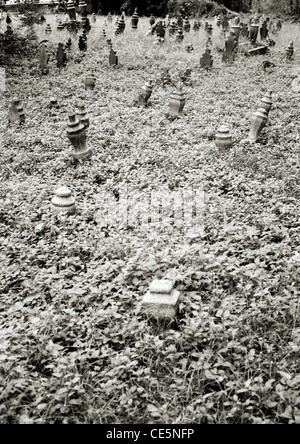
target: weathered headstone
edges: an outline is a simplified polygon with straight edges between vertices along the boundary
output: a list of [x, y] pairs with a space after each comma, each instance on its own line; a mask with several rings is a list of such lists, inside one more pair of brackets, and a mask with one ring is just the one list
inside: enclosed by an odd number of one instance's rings
[[141, 304], [141, 311], [148, 315], [157, 319], [165, 318], [169, 318], [174, 319], [178, 313], [180, 301], [183, 299], [179, 291], [175, 290], [173, 287], [173, 282], [169, 280], [161, 280], [155, 279], [151, 284], [148, 291], [144, 297]]
[[58, 43], [58, 47], [56, 55], [57, 63], [57, 67], [61, 69], [63, 67], [66, 65], [67, 59], [66, 53], [65, 51], [62, 43]]
[[261, 25], [260, 30], [260, 39], [262, 40], [266, 40], [266, 39], [268, 35], [268, 27], [266, 19]]
[[78, 46], [80, 51], [86, 51], [87, 49], [87, 44], [86, 40], [83, 35], [80, 35], [79, 37]]
[[203, 68], [211, 68], [213, 64], [213, 59], [211, 54], [211, 50], [208, 48], [207, 47], [204, 53], [200, 59], [200, 67]]
[[86, 127], [76, 118], [75, 113], [68, 113], [68, 120], [67, 135], [74, 149], [73, 155], [76, 159], [80, 159], [91, 156], [92, 152], [86, 145]]
[[165, 35], [165, 29], [163, 25], [162, 21], [159, 21], [155, 27], [155, 32], [157, 36], [161, 39], [164, 39]]
[[67, 13], [69, 17], [70, 21], [76, 21], [76, 9], [73, 1], [71, 0], [69, 0], [67, 4]]
[[137, 9], [136, 7], [132, 16], [131, 23], [131, 28], [133, 29], [137, 29], [138, 25], [139, 18]]
[[179, 27], [176, 34], [175, 39], [176, 42], [178, 43], [182, 42], [183, 38], [184, 40], [183, 29], [180, 27]]
[[233, 23], [231, 27], [231, 29], [234, 33], [237, 41], [238, 42], [241, 30], [240, 19], [239, 17], [235, 17]]
[[286, 58], [287, 60], [291, 60], [293, 58], [294, 52], [294, 48], [293, 41], [291, 41], [286, 49]]
[[176, 33], [177, 25], [175, 21], [172, 21], [169, 28], [169, 34], [170, 36], [175, 34]]
[[14, 124], [21, 124], [25, 122], [25, 113], [22, 105], [20, 99], [16, 98], [14, 98], [11, 102], [9, 109], [8, 118], [9, 123]]
[[193, 24], [193, 31], [198, 31], [200, 28], [201, 23], [197, 20], [195, 20]]
[[88, 90], [94, 90], [96, 82], [95, 80], [95, 76], [91, 73], [90, 74], [89, 73], [85, 79], [85, 89]]
[[182, 113], [185, 103], [185, 98], [184, 94], [182, 90], [183, 86], [181, 82], [177, 85], [177, 89], [172, 93], [170, 97], [169, 110], [169, 114], [173, 115], [174, 116], [180, 116]]
[[255, 44], [257, 39], [259, 27], [259, 20], [257, 16], [255, 16], [250, 24], [249, 33], [249, 38], [251, 43], [254, 44]]
[[187, 17], [186, 16], [183, 22], [183, 30], [186, 32], [190, 32], [190, 28], [191, 26], [189, 21]]
[[41, 73], [46, 75], [47, 74], [49, 73], [49, 68], [48, 64], [49, 58], [46, 47], [44, 43], [42, 43], [40, 48], [39, 61], [39, 67], [41, 71]]
[[110, 49], [109, 58], [109, 64], [110, 66], [114, 66], [114, 67], [118, 65], [118, 57], [116, 51], [112, 48]]
[[72, 195], [70, 189], [64, 186], [59, 188], [55, 191], [55, 194], [51, 202], [53, 210], [54, 209], [57, 211], [64, 213], [74, 213], [76, 209], [75, 200], [75, 199]]
[[155, 24], [155, 18], [152, 13], [149, 20], [150, 26], [151, 26]]
[[49, 24], [47, 24], [45, 28], [45, 33], [50, 34], [52, 31], [51, 25]]
[[138, 98], [138, 104], [141, 105], [146, 106], [149, 98], [151, 96], [153, 87], [153, 83], [152, 79], [149, 79], [149, 80], [145, 82], [143, 86], [140, 88], [140, 92]]
[[215, 146], [221, 150], [230, 148], [232, 144], [232, 138], [229, 130], [225, 125], [221, 125], [217, 131], [215, 137]]
[[236, 52], [237, 45], [237, 41], [236, 40], [235, 35], [230, 33], [230, 34], [225, 42], [225, 48], [223, 52], [222, 59], [223, 62], [228, 63], [232, 63], [234, 60]]

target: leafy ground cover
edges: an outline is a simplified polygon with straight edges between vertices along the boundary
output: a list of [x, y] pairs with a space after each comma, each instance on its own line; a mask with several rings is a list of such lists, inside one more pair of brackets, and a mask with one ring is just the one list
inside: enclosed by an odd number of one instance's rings
[[[0, 421], [4, 423], [156, 423], [299, 423], [299, 284], [300, 280], [299, 223], [299, 96], [291, 86], [298, 77], [299, 53], [288, 63], [283, 52], [291, 39], [299, 49], [298, 25], [285, 23], [268, 55], [249, 58], [241, 50], [232, 66], [221, 63], [223, 38], [215, 26], [213, 37], [213, 67], [209, 72], [199, 68], [199, 60], [204, 51], [206, 39], [203, 29], [186, 34], [183, 44], [176, 44], [168, 35], [163, 45], [156, 45], [152, 36], [146, 36], [148, 18], [140, 19], [138, 32], [131, 31], [129, 18], [123, 35], [114, 37], [112, 24], [107, 26], [107, 36], [112, 38], [119, 57], [118, 68], [109, 67], [107, 45], [101, 37], [103, 17], [98, 17], [89, 35], [87, 53], [79, 54], [76, 37], [69, 55], [67, 67], [59, 71], [55, 62], [56, 43], [68, 40], [65, 31], [49, 36], [50, 72], [46, 77], [39, 74], [37, 59], [31, 58], [6, 71], [6, 89], [2, 94], [0, 116], [1, 133], [0, 206], [1, 262]], [[128, 193], [130, 206], [154, 192], [163, 194], [202, 191], [204, 198], [203, 222], [188, 226], [174, 223], [139, 224], [136, 217], [127, 225], [103, 204], [105, 199], [116, 204], [123, 189]], [[138, 311], [140, 302], [153, 278], [170, 278], [184, 295], [176, 325], [166, 329], [151, 322]], [[84, 101], [90, 121], [87, 143], [94, 149], [92, 159], [76, 162], [66, 135], [67, 111], [75, 109], [79, 99]], [[256, 110], [260, 98], [271, 88], [274, 102], [259, 144], [247, 142], [251, 113]], [[167, 113], [172, 84], [163, 85], [160, 74], [163, 68], [169, 68], [172, 82], [183, 81], [186, 101], [182, 118], [169, 118]], [[77, 213], [67, 216], [56, 214], [51, 207], [53, 192], [61, 185], [68, 185], [76, 199]], [[19, 127], [7, 124], [7, 110], [10, 99], [15, 96], [22, 100], [26, 113], [26, 123]], [[233, 135], [233, 148], [220, 153], [214, 143], [214, 135], [221, 123], [227, 124]], [[155, 81], [148, 108], [138, 107], [136, 101], [139, 89], [149, 76]], [[97, 75], [95, 91], [84, 91], [84, 79], [91, 70]], [[51, 96], [57, 97], [61, 108], [51, 117], [48, 106]], [[264, 70], [263, 60], [270, 60], [275, 66]], [[185, 46], [193, 44], [193, 53], [186, 53]], [[39, 40], [46, 38], [37, 25]], [[55, 17], [46, 17], [54, 29]]]

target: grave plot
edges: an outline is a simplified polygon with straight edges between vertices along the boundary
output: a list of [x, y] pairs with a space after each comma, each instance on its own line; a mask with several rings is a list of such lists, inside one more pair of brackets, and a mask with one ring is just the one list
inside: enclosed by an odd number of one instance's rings
[[[58, 21], [65, 23], [65, 14], [45, 17], [52, 30], [45, 38], [45, 22], [35, 25], [38, 41], [33, 56], [0, 70], [0, 149], [0, 275], [1, 423], [103, 423], [107, 424], [296, 423], [298, 419], [299, 302], [299, 94], [294, 81], [299, 78], [299, 25], [283, 23], [283, 28], [268, 36], [277, 41], [268, 53], [249, 58], [239, 50], [242, 44], [252, 45], [241, 27], [235, 54], [224, 64], [223, 53], [233, 24], [222, 17], [209, 23], [213, 28], [208, 52], [205, 18], [185, 32], [182, 21], [176, 19], [176, 33], [165, 27], [164, 41], [157, 45], [155, 35], [146, 35], [150, 20], [138, 11], [137, 29], [132, 27], [133, 13], [124, 17], [124, 31], [115, 35], [116, 15], [98, 15], [91, 25], [85, 52], [77, 46], [83, 27], [57, 30]], [[62, 44], [68, 60], [62, 68], [57, 67], [58, 42]], [[80, 10], [75, 14], [68, 2], [68, 23], [81, 20]], [[111, 69], [109, 55], [116, 50], [119, 60], [118, 69]], [[153, 323], [150, 318], [171, 318], [172, 323]], [[199, 62], [208, 63], [213, 59], [213, 69], [203, 69]], [[167, 22], [166, 17], [155, 17], [155, 23]], [[47, 57], [39, 56], [44, 43]], [[293, 40], [293, 55], [286, 51]], [[183, 41], [175, 38], [181, 28]], [[46, 60], [47, 75], [40, 64]], [[269, 63], [274, 65], [271, 71], [264, 69]]]

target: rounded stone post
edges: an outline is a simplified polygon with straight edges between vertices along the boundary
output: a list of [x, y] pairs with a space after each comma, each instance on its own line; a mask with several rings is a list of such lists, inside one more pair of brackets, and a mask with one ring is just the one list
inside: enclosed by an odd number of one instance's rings
[[58, 188], [55, 192], [55, 194], [51, 201], [52, 205], [52, 208], [59, 212], [67, 213], [71, 213], [75, 212], [76, 207], [75, 204], [75, 200], [71, 193], [70, 189], [65, 186]]
[[231, 147], [232, 143], [232, 138], [230, 134], [229, 130], [225, 125], [221, 125], [223, 126], [220, 126], [216, 133], [215, 138], [215, 143], [216, 147], [222, 150], [223, 149], [227, 149]]
[[147, 80], [144, 84], [140, 89], [140, 93], [138, 99], [138, 103], [141, 105], [147, 105], [147, 102], [152, 93], [153, 86], [153, 82], [152, 79]]
[[183, 108], [185, 104], [185, 97], [183, 92], [182, 91], [183, 84], [179, 83], [177, 87], [177, 90], [172, 93], [170, 97], [170, 101], [169, 106], [170, 107], [169, 112], [170, 114], [175, 116], [179, 116], [182, 114]]

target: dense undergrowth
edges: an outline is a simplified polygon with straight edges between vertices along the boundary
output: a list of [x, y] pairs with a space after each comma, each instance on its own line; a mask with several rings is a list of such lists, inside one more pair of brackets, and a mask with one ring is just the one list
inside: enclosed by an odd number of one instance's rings
[[[213, 40], [214, 66], [209, 72], [199, 68], [199, 60], [204, 51], [206, 38], [203, 30], [186, 34], [183, 44], [176, 44], [168, 35], [163, 45], [155, 45], [153, 37], [145, 36], [149, 19], [140, 19], [138, 33], [131, 31], [129, 19], [123, 36], [114, 36], [112, 24], [107, 26], [107, 36], [112, 38], [119, 57], [119, 67], [109, 68], [107, 43], [101, 37], [103, 17], [98, 17], [89, 36], [87, 53], [80, 54], [74, 36], [67, 67], [60, 71], [56, 68], [55, 55], [58, 40], [66, 42], [68, 36], [63, 31], [49, 36], [50, 72], [46, 77], [39, 74], [37, 59], [24, 60], [23, 65], [6, 70], [6, 88], [1, 99], [0, 224], [1, 245], [0, 294], [0, 422], [5, 423], [267, 423], [300, 423], [299, 328], [300, 253], [299, 248], [299, 97], [291, 87], [298, 75], [299, 52], [290, 63], [285, 60], [284, 49], [292, 38], [296, 49], [300, 44], [294, 36], [300, 25], [285, 24], [268, 56], [248, 58], [240, 51], [232, 66], [221, 63], [223, 39], [215, 25]], [[202, 224], [138, 224], [134, 217], [129, 224], [123, 224], [113, 212], [103, 209], [104, 195], [116, 204], [120, 191], [128, 191], [129, 204], [134, 206], [134, 196], [144, 197], [154, 192], [170, 193], [202, 190], [205, 196]], [[172, 279], [184, 296], [176, 324], [166, 330], [148, 320], [139, 312], [139, 304], [154, 277]], [[84, 99], [90, 121], [87, 143], [94, 149], [92, 158], [78, 163], [72, 157], [72, 149], [66, 136], [67, 111], [74, 110], [79, 99]], [[258, 144], [247, 142], [251, 113], [256, 110], [260, 98], [269, 89], [273, 90], [273, 102], [268, 123]], [[172, 81], [183, 80], [186, 103], [182, 118], [172, 119], [167, 116], [169, 97], [174, 87], [161, 81], [162, 68], [169, 68]], [[53, 192], [61, 185], [68, 185], [76, 199], [76, 215], [57, 215], [51, 207]], [[26, 123], [19, 127], [7, 124], [7, 111], [10, 99], [15, 96], [22, 100], [26, 113]], [[220, 153], [214, 144], [214, 134], [221, 123], [228, 124], [235, 142], [230, 150]], [[139, 88], [149, 76], [154, 79], [154, 87], [148, 108], [138, 107], [136, 103]], [[92, 70], [96, 76], [96, 89], [90, 92], [84, 89], [84, 77]], [[51, 96], [57, 97], [60, 107], [55, 116], [50, 116], [48, 105]], [[269, 59], [275, 66], [265, 71], [262, 62]], [[188, 43], [194, 46], [192, 54], [184, 51]], [[37, 27], [39, 41], [45, 39], [43, 32]], [[187, 68], [191, 68], [191, 76], [183, 76]]]

